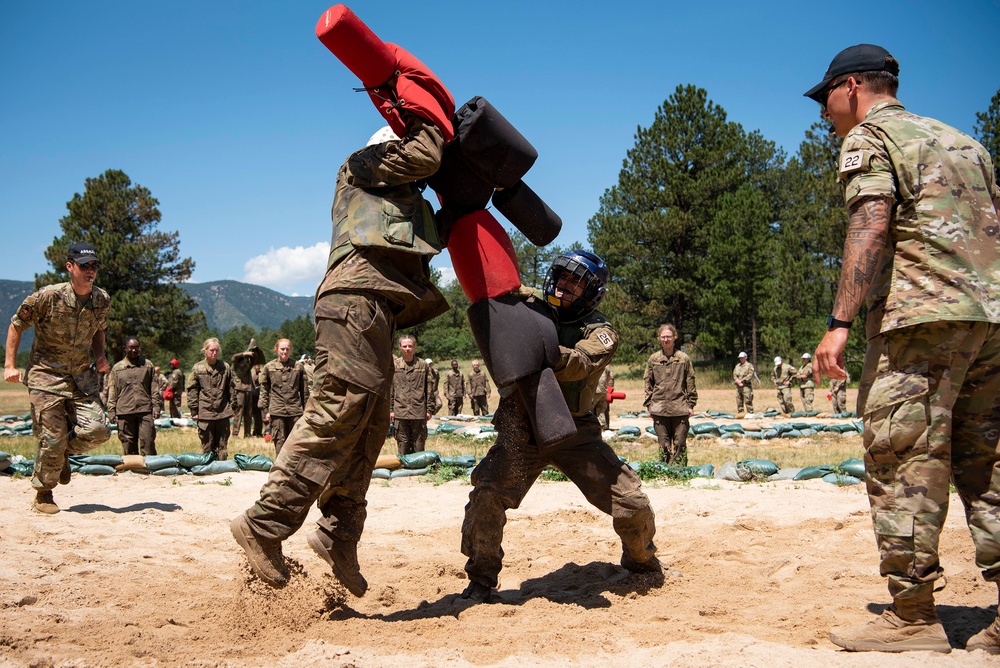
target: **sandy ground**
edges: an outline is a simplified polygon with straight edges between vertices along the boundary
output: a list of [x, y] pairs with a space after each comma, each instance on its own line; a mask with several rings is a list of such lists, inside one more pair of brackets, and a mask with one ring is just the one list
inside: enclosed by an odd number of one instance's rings
[[[498, 604], [470, 605], [456, 596], [466, 585], [458, 537], [469, 485], [458, 481], [436, 486], [423, 479], [373, 481], [360, 563], [372, 587], [363, 599], [354, 598], [337, 584], [324, 563], [308, 549], [305, 538], [316, 517], [284, 545], [295, 576], [284, 590], [272, 590], [251, 576], [227, 522], [255, 500], [266, 474], [247, 472], [226, 477], [173, 479], [124, 474], [105, 479], [78, 475], [55, 492], [62, 513], [47, 517], [29, 510], [33, 494], [27, 479], [0, 478], [0, 578], [0, 666], [550, 666], [997, 666], [1000, 660], [981, 653], [884, 655], [842, 653], [826, 637], [830, 626], [864, 623], [882, 610], [886, 590], [878, 573], [866, 499], [860, 486], [841, 488], [819, 481], [746, 484], [697, 479], [689, 486], [646, 485], [657, 515], [660, 559], [670, 567], [665, 579], [629, 574], [617, 565], [621, 551], [608, 518], [590, 507], [571, 483], [537, 483], [519, 510], [511, 512], [505, 542], [507, 555]], [[941, 616], [956, 649], [995, 615], [996, 587], [981, 582], [958, 500], [954, 500], [941, 546], [949, 584], [938, 596]]]

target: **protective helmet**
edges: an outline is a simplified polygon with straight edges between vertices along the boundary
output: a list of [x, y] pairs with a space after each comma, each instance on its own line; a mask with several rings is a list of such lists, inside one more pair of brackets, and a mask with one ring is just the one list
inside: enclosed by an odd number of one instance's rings
[[384, 126], [372, 135], [365, 146], [370, 146], [390, 141], [397, 141], [400, 139], [392, 129], [390, 126]]
[[[570, 321], [584, 317], [597, 308], [604, 296], [606, 284], [609, 278], [609, 270], [603, 260], [592, 252], [581, 250], [573, 250], [556, 259], [552, 264], [547, 275], [543, 288], [546, 301], [559, 309], [561, 315], [566, 317]], [[555, 295], [555, 289], [560, 280], [566, 280], [583, 285], [580, 295], [571, 300], [561, 299]]]
[[748, 356], [746, 352], [740, 352], [738, 356], [738, 358], [747, 358]]
[[775, 357], [774, 359], [774, 363], [776, 366], [781, 364], [782, 362], [782, 358], [780, 357]]
[[432, 358], [426, 358], [424, 361], [426, 362], [424, 363], [429, 365], [433, 363], [433, 362]]
[[179, 361], [175, 358], [170, 360], [170, 363], [169, 363], [172, 368], [179, 368]]
[[802, 359], [811, 359], [811, 357], [810, 353], [805, 353], [802, 355]]

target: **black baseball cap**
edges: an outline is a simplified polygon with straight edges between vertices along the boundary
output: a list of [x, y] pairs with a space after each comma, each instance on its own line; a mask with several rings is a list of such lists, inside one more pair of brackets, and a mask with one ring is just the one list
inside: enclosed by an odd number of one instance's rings
[[830, 64], [822, 81], [803, 94], [822, 105], [825, 101], [822, 93], [833, 79], [842, 75], [858, 72], [877, 71], [885, 71], [897, 76], [899, 72], [899, 65], [887, 50], [880, 46], [869, 44], [859, 44], [845, 49], [838, 53]]
[[80, 264], [98, 261], [96, 251], [91, 244], [84, 242], [75, 242], [69, 248], [67, 252], [67, 259]]

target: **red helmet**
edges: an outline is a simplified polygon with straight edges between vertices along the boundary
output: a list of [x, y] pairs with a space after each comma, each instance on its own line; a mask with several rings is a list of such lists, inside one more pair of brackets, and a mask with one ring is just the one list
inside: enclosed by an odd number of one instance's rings
[[170, 361], [170, 366], [173, 368], [179, 368], [179, 361], [175, 358], [171, 360]]

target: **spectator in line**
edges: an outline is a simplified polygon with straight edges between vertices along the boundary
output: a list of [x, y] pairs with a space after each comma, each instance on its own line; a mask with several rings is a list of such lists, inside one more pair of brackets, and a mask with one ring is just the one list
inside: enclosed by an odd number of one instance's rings
[[660, 326], [657, 333], [661, 350], [651, 355], [647, 362], [644, 377], [645, 406], [653, 420], [654, 429], [658, 439], [660, 459], [665, 463], [683, 466], [687, 465], [687, 455], [686, 440], [689, 428], [689, 419], [693, 412], [698, 398], [692, 362], [687, 354], [675, 348], [677, 335], [676, 327], [669, 323]]

